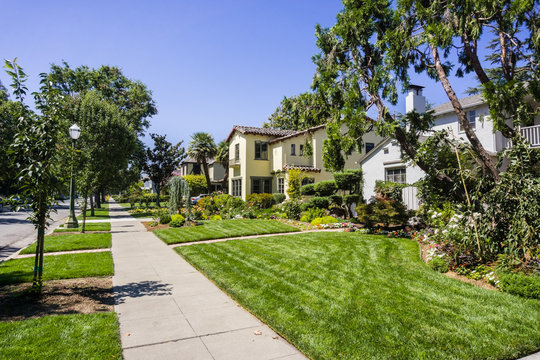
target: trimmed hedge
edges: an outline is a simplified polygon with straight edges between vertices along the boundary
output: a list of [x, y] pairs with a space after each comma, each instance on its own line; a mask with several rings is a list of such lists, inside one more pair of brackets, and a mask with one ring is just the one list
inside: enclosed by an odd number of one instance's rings
[[274, 198], [272, 194], [264, 193], [260, 194], [251, 194], [247, 195], [246, 200], [247, 203], [253, 203], [253, 205], [258, 207], [261, 209], [266, 209], [271, 208], [274, 203]]
[[340, 195], [335, 194], [328, 197], [328, 198], [331, 204], [339, 206], [341, 206], [343, 202], [343, 197]]
[[337, 190], [338, 188], [335, 181], [333, 180], [325, 180], [327, 181], [323, 181], [316, 183], [314, 187], [316, 195], [317, 195], [322, 197], [327, 196], [334, 194]]
[[499, 283], [498, 285], [501, 291], [520, 296], [528, 298], [540, 299], [540, 276], [528, 276], [524, 274], [520, 273], [500, 273], [499, 276]]
[[275, 193], [271, 195], [274, 197], [274, 203], [279, 204], [286, 200], [286, 195], [281, 193]]
[[303, 195], [315, 195], [315, 184], [305, 184], [307, 185], [303, 185], [300, 189], [300, 193]]

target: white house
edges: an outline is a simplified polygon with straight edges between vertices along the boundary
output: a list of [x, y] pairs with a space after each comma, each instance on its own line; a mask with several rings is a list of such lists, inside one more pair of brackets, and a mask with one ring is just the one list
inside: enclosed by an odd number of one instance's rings
[[[412, 184], [424, 177], [424, 173], [419, 167], [405, 163], [401, 159], [401, 149], [399, 143], [394, 139], [386, 138], [360, 160], [363, 172], [364, 180], [363, 196], [365, 200], [371, 199], [375, 194], [375, 184], [378, 180]], [[478, 138], [487, 151], [493, 156], [509, 145], [500, 132], [493, 132], [493, 124], [490, 120], [488, 106], [483, 100], [481, 95], [474, 95], [460, 99], [462, 106], [467, 113], [468, 118]], [[450, 129], [456, 138], [463, 141], [468, 141], [459, 123], [452, 105], [449, 101], [433, 108], [435, 120], [432, 129], [437, 130]], [[406, 99], [406, 113], [415, 110], [419, 112], [425, 112], [425, 98], [422, 94], [422, 87], [412, 85]], [[533, 147], [540, 147], [540, 113], [536, 118], [533, 126], [520, 128], [521, 133]]]

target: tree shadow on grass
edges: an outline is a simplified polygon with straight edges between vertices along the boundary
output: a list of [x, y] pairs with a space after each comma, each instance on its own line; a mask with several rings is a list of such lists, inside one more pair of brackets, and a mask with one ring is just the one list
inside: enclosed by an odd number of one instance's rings
[[124, 303], [127, 299], [132, 298], [137, 298], [147, 296], [157, 297], [171, 295], [172, 293], [172, 289], [171, 285], [162, 283], [158, 281], [144, 281], [140, 282], [133, 282], [123, 285], [118, 286], [114, 286], [115, 297], [115, 301], [116, 305]]

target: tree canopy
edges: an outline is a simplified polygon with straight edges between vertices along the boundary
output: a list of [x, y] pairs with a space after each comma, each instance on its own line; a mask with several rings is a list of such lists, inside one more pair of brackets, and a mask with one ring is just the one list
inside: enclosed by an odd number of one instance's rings
[[206, 180], [208, 191], [212, 190], [208, 166], [208, 161], [213, 158], [216, 154], [217, 150], [213, 137], [209, 134], [204, 132], [197, 132], [192, 135], [188, 148], [187, 155], [195, 159], [198, 163], [202, 165], [204, 173]]

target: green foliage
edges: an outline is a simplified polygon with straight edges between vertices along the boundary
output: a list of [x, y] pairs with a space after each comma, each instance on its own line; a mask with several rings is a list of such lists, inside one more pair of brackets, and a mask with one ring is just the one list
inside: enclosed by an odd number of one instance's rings
[[319, 225], [337, 223], [338, 221], [335, 217], [329, 216], [325, 216], [323, 217], [318, 217], [311, 221], [311, 225]]
[[252, 204], [260, 209], [266, 209], [271, 208], [274, 202], [274, 197], [270, 194], [263, 193], [261, 194], [248, 194], [246, 197], [246, 202]]
[[498, 286], [502, 291], [528, 298], [540, 299], [540, 276], [537, 275], [529, 276], [522, 273], [499, 273], [499, 281]]
[[162, 212], [158, 214], [158, 220], [159, 224], [167, 224], [171, 222], [172, 218], [170, 214], [166, 212]]
[[309, 223], [316, 218], [320, 218], [325, 216], [326, 214], [326, 210], [314, 207], [308, 209], [303, 213], [301, 219], [300, 217], [300, 221], [305, 222], [309, 222]]
[[352, 205], [353, 203], [355, 204], [359, 204], [360, 202], [360, 196], [358, 195], [346, 195], [344, 196], [343, 197], [343, 202], [348, 206]]
[[210, 220], [214, 221], [218, 221], [223, 219], [222, 218], [221, 215], [212, 215], [211, 217], [210, 215]]
[[442, 273], [444, 273], [448, 272], [449, 268], [449, 264], [448, 260], [444, 257], [434, 256], [428, 264], [432, 269], [436, 271]]
[[263, 125], [265, 127], [280, 129], [295, 130], [305, 130], [311, 127], [323, 124], [331, 115], [320, 105], [324, 100], [316, 93], [307, 92], [290, 98], [284, 97], [279, 106], [275, 111]]
[[180, 227], [184, 225], [185, 219], [181, 214], [175, 214], [170, 217], [170, 221], [169, 226], [172, 227]]
[[303, 204], [303, 208], [306, 209], [312, 207], [314, 207], [322, 209], [328, 209], [330, 203], [328, 199], [328, 197], [314, 197], [310, 199], [309, 200], [309, 201]]
[[206, 188], [211, 190], [211, 182], [208, 167], [208, 161], [215, 156], [217, 152], [217, 148], [214, 141], [213, 137], [209, 133], [201, 132], [197, 132], [192, 135], [187, 152], [187, 155], [196, 160], [203, 167], [204, 177], [206, 181]]
[[184, 205], [189, 213], [191, 205], [191, 199], [190, 199], [192, 188], [188, 180], [179, 176], [175, 176], [170, 179], [168, 183], [170, 196], [169, 201], [169, 212], [173, 214], [179, 212]]
[[311, 195], [315, 195], [315, 184], [311, 183], [313, 184], [308, 184], [301, 186], [300, 191], [301, 195], [305, 195], [307, 196]]
[[359, 204], [356, 209], [359, 220], [365, 223], [367, 227], [372, 227], [377, 224], [381, 224], [387, 228], [390, 224], [395, 225], [404, 225], [408, 219], [408, 215], [406, 209], [402, 203], [391, 200], [381, 199], [377, 199], [376, 201], [368, 204]]
[[361, 194], [363, 181], [362, 169], [348, 169], [342, 172], [333, 172], [334, 180], [338, 189], [344, 191], [349, 191], [350, 194]]
[[317, 195], [320, 196], [328, 196], [334, 194], [337, 190], [338, 188], [335, 181], [333, 180], [328, 180], [324, 181], [321, 181], [315, 184], [314, 189]]
[[301, 219], [300, 218], [302, 210], [300, 203], [296, 200], [291, 199], [283, 204], [281, 208], [282, 211], [286, 214], [287, 218], [295, 220]]
[[272, 195], [274, 199], [274, 203], [277, 204], [281, 204], [286, 199], [286, 195], [281, 193], [274, 193]]
[[208, 193], [208, 189], [204, 175], [184, 175], [183, 177], [187, 182], [189, 186], [190, 190], [190, 196], [196, 196], [201, 194]]
[[329, 200], [331, 205], [341, 206], [343, 202], [343, 196], [335, 194], [333, 194], [328, 197]]
[[226, 194], [220, 194], [202, 198], [197, 204], [197, 208], [202, 212], [202, 216], [207, 217], [214, 215], [219, 215], [223, 218], [232, 218], [237, 215], [241, 214], [241, 213], [245, 206], [245, 203], [240, 198], [236, 197]]
[[302, 171], [297, 169], [289, 169], [288, 172], [288, 185], [287, 192], [291, 200], [296, 200], [300, 199], [301, 195], [300, 188], [301, 188], [302, 180], [308, 176]]
[[376, 180], [375, 191], [381, 198], [390, 199], [395, 201], [402, 202], [402, 189], [411, 185], [393, 182]]

